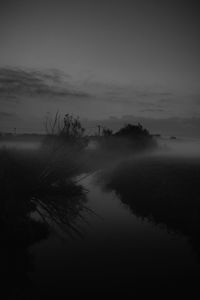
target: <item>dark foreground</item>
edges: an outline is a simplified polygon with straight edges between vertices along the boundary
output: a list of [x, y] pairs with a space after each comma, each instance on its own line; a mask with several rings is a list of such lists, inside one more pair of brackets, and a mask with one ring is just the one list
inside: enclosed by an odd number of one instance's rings
[[[76, 179], [68, 182], [67, 193], [63, 186], [58, 188], [58, 176], [56, 185], [50, 181], [36, 189], [31, 190], [31, 201], [22, 206], [14, 201], [7, 202], [2, 211], [10, 213], [1, 216], [1, 252], [3, 279], [3, 285], [8, 299], [57, 299], [70, 298], [77, 295], [90, 294], [95, 298], [100, 293], [110, 292], [114, 294], [122, 292], [124, 296], [161, 291], [161, 296], [169, 291], [187, 292], [192, 293], [198, 291], [200, 268], [200, 202], [199, 193], [200, 171], [200, 158], [196, 156], [154, 154], [127, 159], [96, 172], [89, 176], [79, 175]], [[17, 201], [21, 201], [30, 196], [30, 188], [20, 186]], [[11, 191], [10, 199], [16, 195]], [[33, 188], [32, 181], [27, 183]], [[5, 179], [5, 174], [1, 175]]]

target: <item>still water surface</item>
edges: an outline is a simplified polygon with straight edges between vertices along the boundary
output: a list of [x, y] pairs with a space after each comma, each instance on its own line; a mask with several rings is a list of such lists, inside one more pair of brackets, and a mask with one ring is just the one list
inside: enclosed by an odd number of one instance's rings
[[31, 279], [39, 290], [51, 292], [60, 291], [74, 287], [88, 289], [96, 288], [101, 289], [107, 286], [115, 289], [119, 286], [125, 288], [132, 288], [140, 286], [147, 286], [157, 288], [162, 285], [167, 286], [177, 286], [178, 282], [182, 285], [182, 279], [188, 281], [192, 274], [196, 279], [196, 274], [200, 269], [197, 260], [197, 255], [193, 250], [187, 238], [178, 234], [169, 233], [166, 228], [157, 226], [146, 219], [135, 216], [125, 204], [123, 204], [115, 193], [111, 191], [105, 191], [96, 178], [99, 174], [93, 174], [85, 179], [82, 183], [88, 190], [88, 200], [87, 204], [95, 213], [95, 215], [86, 213], [85, 217], [88, 223], [80, 222], [80, 227], [83, 234], [83, 238], [78, 237], [63, 239], [54, 231], [49, 237], [41, 242], [32, 246], [30, 250], [34, 257], [34, 270], [31, 274]]
[[[82, 236], [65, 236], [54, 226], [47, 237], [31, 245], [28, 250], [31, 255], [31, 262], [32, 268], [28, 272], [29, 281], [28, 293], [33, 295], [33, 300], [40, 295], [42, 299], [52, 296], [59, 297], [70, 290], [74, 292], [93, 289], [101, 291], [107, 288], [111, 290], [147, 288], [155, 289], [161, 288], [180, 288], [194, 286], [198, 286], [200, 270], [199, 258], [200, 254], [199, 241], [199, 215], [200, 211], [198, 186], [200, 175], [200, 164], [198, 143], [191, 145], [172, 141], [167, 156], [164, 151], [153, 158], [143, 158], [134, 162], [126, 162], [120, 170], [112, 170], [110, 178], [102, 170], [87, 176], [80, 183], [88, 190], [86, 206], [93, 212], [82, 211], [82, 219], [77, 219], [77, 224]], [[39, 143], [21, 143], [16, 145], [10, 144], [5, 146], [23, 149], [38, 149]], [[164, 202], [155, 201], [154, 196]], [[155, 220], [151, 221], [151, 213]], [[183, 206], [180, 200], [182, 196]], [[107, 180], [111, 182], [105, 184]]]

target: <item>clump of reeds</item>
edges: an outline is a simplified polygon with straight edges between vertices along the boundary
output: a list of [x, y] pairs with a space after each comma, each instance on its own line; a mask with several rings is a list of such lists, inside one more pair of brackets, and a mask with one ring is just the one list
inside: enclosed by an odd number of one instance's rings
[[47, 134], [40, 148], [36, 150], [0, 149], [0, 163], [1, 165], [0, 178], [2, 184], [1, 193], [1, 206], [0, 219], [8, 223], [15, 223], [20, 222], [34, 211], [36, 211], [44, 222], [50, 224], [54, 223], [68, 233], [79, 232], [77, 228], [74, 224], [77, 217], [81, 217], [82, 210], [86, 209], [85, 205], [86, 199], [86, 192], [83, 187], [75, 182], [75, 176], [81, 172], [80, 161], [80, 154], [84, 147], [84, 143], [83, 130], [78, 119], [71, 117], [73, 116], [66, 115], [61, 127], [60, 119], [57, 113], [53, 124], [50, 120], [46, 125], [51, 127], [51, 133]]

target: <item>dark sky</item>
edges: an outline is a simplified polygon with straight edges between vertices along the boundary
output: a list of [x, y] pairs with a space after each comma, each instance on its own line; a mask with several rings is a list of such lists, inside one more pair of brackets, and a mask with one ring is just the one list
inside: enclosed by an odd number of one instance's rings
[[11, 126], [15, 123], [20, 126], [25, 126], [26, 120], [40, 119], [48, 112], [52, 113], [57, 110], [74, 112], [84, 118], [101, 119], [111, 116], [121, 117], [126, 114], [159, 119], [173, 117], [194, 118], [200, 118], [200, 87], [199, 83], [200, 73], [200, 44], [199, 40], [200, 32], [199, 19], [200, 11], [198, 2], [192, 1], [149, 1], [141, 0], [123, 1], [51, 0], [36, 1], [23, 0], [13, 1], [8, 0], [0, 2], [0, 111], [1, 117], [5, 119], [0, 125], [6, 127]]

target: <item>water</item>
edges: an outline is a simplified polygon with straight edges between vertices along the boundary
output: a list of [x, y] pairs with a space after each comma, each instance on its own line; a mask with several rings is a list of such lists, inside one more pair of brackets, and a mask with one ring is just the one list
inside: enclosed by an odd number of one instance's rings
[[[26, 218], [22, 228], [14, 222], [14, 230], [8, 226], [3, 237], [3, 244], [7, 245], [4, 252], [1, 247], [1, 256], [6, 258], [8, 273], [8, 280], [15, 291], [19, 289], [20, 299], [35, 299], [39, 297], [45, 299], [51, 297], [60, 299], [62, 295], [76, 294], [85, 291], [131, 291], [151, 289], [157, 290], [161, 288], [165, 291], [171, 289], [183, 290], [187, 287], [191, 291], [198, 286], [200, 270], [199, 260], [200, 256], [200, 217], [199, 185], [200, 175], [200, 159], [198, 142], [170, 141], [166, 148], [162, 146], [160, 152], [154, 153], [137, 157], [122, 158], [118, 161], [104, 168], [89, 175], [82, 174], [80, 183], [87, 191], [85, 201], [81, 207], [82, 200], [75, 199], [71, 202], [66, 201], [66, 208], [79, 231], [71, 236], [67, 235], [50, 220], [51, 229], [48, 233], [41, 225], [31, 224]], [[38, 144], [21, 144], [19, 149], [37, 149]], [[31, 215], [33, 220], [39, 220], [40, 216], [36, 212]], [[58, 206], [64, 203], [57, 198], [53, 203]], [[28, 212], [21, 210], [19, 216]], [[72, 206], [79, 208], [71, 210]]]
[[105, 191], [101, 184], [99, 184], [98, 175], [97, 173], [86, 178], [82, 184], [89, 189], [87, 206], [95, 212], [95, 215], [86, 213], [85, 217], [88, 223], [83, 222], [79, 222], [80, 227], [83, 234], [83, 238], [61, 238], [56, 230], [47, 239], [31, 247], [31, 252], [34, 257], [34, 270], [31, 274], [31, 278], [37, 288], [45, 293], [50, 290], [52, 294], [56, 291], [64, 292], [67, 284], [68, 289], [78, 286], [87, 290], [106, 286], [115, 290], [120, 286], [127, 289], [136, 286], [149, 286], [153, 288], [161, 286], [172, 286], [176, 285], [184, 280], [188, 281], [191, 275], [195, 277], [197, 272], [199, 272], [199, 268], [197, 255], [189, 242], [188, 238], [183, 235], [170, 232], [164, 227], [158, 226], [144, 218], [138, 217], [131, 212], [127, 205], [123, 204], [114, 191]]

